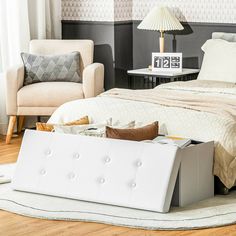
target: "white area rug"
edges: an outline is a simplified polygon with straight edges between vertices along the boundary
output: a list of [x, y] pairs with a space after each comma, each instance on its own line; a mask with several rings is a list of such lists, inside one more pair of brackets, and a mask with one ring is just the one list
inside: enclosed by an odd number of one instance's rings
[[[205, 200], [193, 205], [183, 208], [172, 208], [170, 213], [165, 214], [139, 210], [107, 205], [60, 198], [22, 192], [12, 190], [10, 184], [2, 184], [0, 187], [0, 209], [16, 213], [22, 215], [39, 218], [78, 221], [96, 222], [130, 227], [156, 230], [160, 229], [169, 230], [175, 230], [180, 229], [185, 230], [190, 229], [214, 227], [236, 223], [236, 191], [227, 196], [217, 196], [211, 199]], [[0, 165], [0, 173], [11, 175], [14, 170], [14, 165]]]

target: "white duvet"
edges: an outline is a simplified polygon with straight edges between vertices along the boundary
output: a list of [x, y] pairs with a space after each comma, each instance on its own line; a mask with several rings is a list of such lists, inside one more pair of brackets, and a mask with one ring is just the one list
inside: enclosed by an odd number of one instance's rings
[[[159, 121], [160, 127], [160, 133], [165, 134], [190, 138], [201, 141], [210, 141], [214, 140], [218, 147], [218, 154], [217, 159], [222, 158], [226, 158], [226, 160], [222, 160], [218, 161], [214, 168], [214, 174], [220, 177], [223, 183], [229, 188], [233, 186], [236, 178], [236, 146], [235, 140], [236, 132], [236, 123], [227, 117], [212, 113], [188, 109], [183, 108], [166, 106], [145, 102], [121, 99], [107, 96], [78, 100], [67, 103], [58, 108], [51, 117], [48, 122], [53, 124], [64, 123], [76, 120], [86, 115], [88, 115], [92, 123], [104, 123], [107, 119], [112, 118], [114, 121], [127, 122], [134, 120], [138, 123], [143, 125], [155, 121]], [[221, 157], [222, 150], [229, 154], [230, 161], [227, 156]], [[190, 87], [194, 88], [194, 81]], [[234, 156], [235, 160], [231, 160]]]

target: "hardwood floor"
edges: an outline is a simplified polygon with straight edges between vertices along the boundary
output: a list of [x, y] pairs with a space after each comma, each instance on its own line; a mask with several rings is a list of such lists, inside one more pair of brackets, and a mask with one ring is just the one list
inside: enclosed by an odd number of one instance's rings
[[[15, 235], [20, 236], [22, 235], [27, 236], [43, 236], [45, 235], [50, 236], [54, 235], [59, 236], [71, 236], [75, 235], [78, 236], [82, 235], [91, 236], [154, 236], [158, 235], [165, 236], [184, 236], [188, 235], [195, 236], [210, 235], [208, 236], [236, 235], [236, 225], [231, 225], [231, 226], [208, 229], [201, 230], [181, 231], [148, 231], [136, 229], [132, 229], [123, 227], [119, 227], [102, 224], [93, 223], [73, 222], [62, 221], [44, 220], [27, 217], [25, 217], [4, 211], [0, 211], [0, 236], [11, 236]], [[15, 162], [20, 148], [21, 141], [21, 137], [12, 138], [11, 144], [7, 145], [5, 144], [4, 137], [0, 137], [0, 164], [4, 163], [8, 163]]]

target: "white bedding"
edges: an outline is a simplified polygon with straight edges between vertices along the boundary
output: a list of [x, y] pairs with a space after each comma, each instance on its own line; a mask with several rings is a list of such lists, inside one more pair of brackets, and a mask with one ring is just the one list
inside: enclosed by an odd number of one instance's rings
[[[234, 185], [236, 174], [232, 174], [231, 171], [235, 172], [236, 166], [236, 158], [232, 161], [232, 157], [236, 157], [236, 153], [236, 148], [231, 146], [236, 146], [235, 140], [236, 134], [236, 124], [230, 119], [224, 116], [218, 114], [176, 107], [171, 107], [145, 102], [121, 99], [103, 96], [105, 97], [99, 97], [81, 100], [78, 100], [67, 103], [58, 108], [51, 117], [48, 122], [51, 123], [63, 123], [72, 121], [88, 115], [93, 123], [102, 123], [111, 117], [115, 120], [118, 120], [125, 123], [134, 120], [142, 125], [155, 121], [159, 121], [160, 127], [160, 133], [190, 138], [201, 141], [210, 141], [214, 140], [218, 146], [218, 155], [214, 158], [221, 158], [221, 154], [222, 150], [228, 152], [230, 160], [224, 160], [225, 162], [221, 167], [222, 160], [215, 165], [214, 174], [218, 175], [226, 186], [230, 188]], [[227, 176], [231, 174], [231, 178]]]
[[160, 133], [164, 134], [177, 135], [185, 137], [191, 137], [200, 141], [209, 141], [212, 135], [218, 136], [221, 135], [222, 129], [221, 131], [220, 126], [228, 122], [213, 114], [202, 112], [196, 112], [196, 111], [178, 108], [161, 106], [145, 102], [139, 102], [113, 98], [103, 97], [98, 97], [81, 100], [78, 100], [64, 104], [56, 110], [49, 120], [48, 123], [56, 124], [69, 122], [80, 118], [86, 115], [88, 115], [92, 123], [105, 123], [107, 119], [111, 118], [115, 121], [120, 121], [122, 124], [134, 120], [141, 125], [145, 125], [154, 121], [159, 121], [160, 127]]

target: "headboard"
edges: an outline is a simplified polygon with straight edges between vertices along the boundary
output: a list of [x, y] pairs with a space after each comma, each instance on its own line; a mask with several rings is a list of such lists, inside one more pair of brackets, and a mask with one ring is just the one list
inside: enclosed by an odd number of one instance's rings
[[236, 42], [236, 33], [232, 33], [218, 32], [213, 32], [212, 35], [212, 39], [221, 39], [231, 42]]

